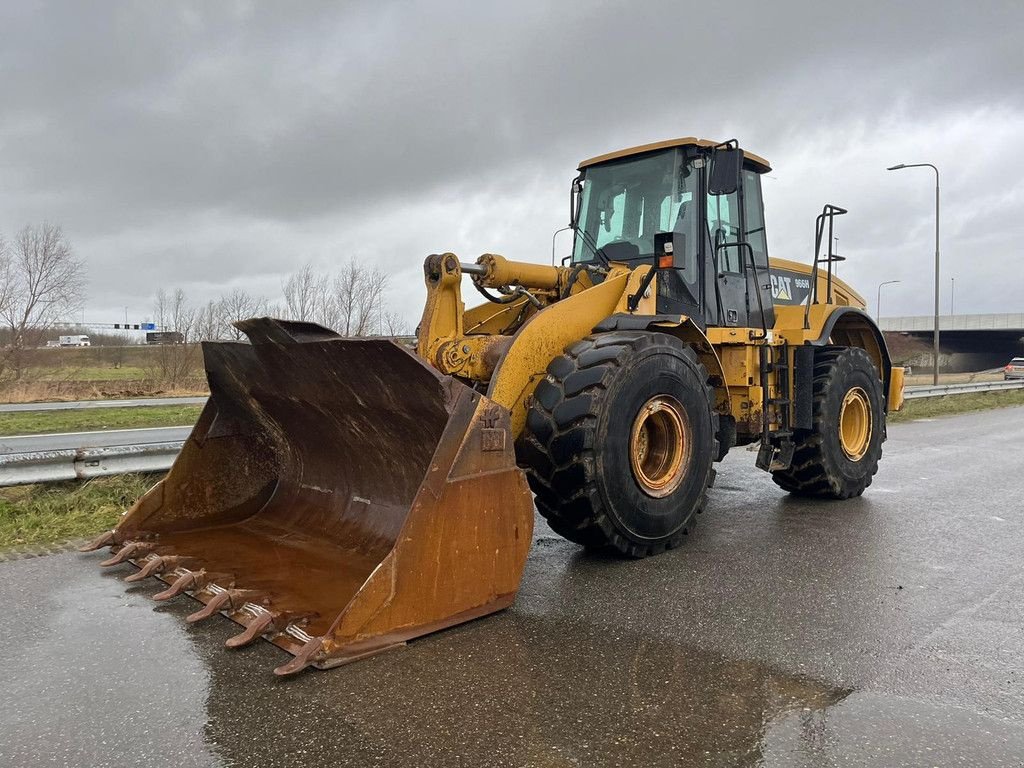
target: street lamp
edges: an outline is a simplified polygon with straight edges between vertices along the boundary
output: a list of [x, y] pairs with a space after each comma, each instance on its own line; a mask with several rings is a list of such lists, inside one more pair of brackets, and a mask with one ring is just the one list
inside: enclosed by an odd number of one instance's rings
[[935, 293], [934, 299], [933, 366], [933, 384], [938, 385], [939, 353], [939, 346], [940, 332], [939, 328], [940, 278], [939, 224], [940, 216], [939, 169], [934, 165], [929, 163], [919, 163], [915, 164], [899, 164], [886, 169], [890, 171], [918, 167], [930, 167], [935, 173]]
[[902, 280], [888, 280], [880, 283], [878, 287], [876, 303], [876, 321], [880, 322], [881, 315], [880, 308], [880, 302], [881, 290], [882, 286], [890, 284], [900, 283]]

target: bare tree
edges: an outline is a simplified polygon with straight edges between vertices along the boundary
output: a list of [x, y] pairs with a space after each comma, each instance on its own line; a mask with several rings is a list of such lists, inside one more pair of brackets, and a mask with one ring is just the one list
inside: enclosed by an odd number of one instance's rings
[[353, 332], [358, 320], [356, 316], [357, 310], [357, 297], [362, 281], [362, 268], [350, 259], [345, 266], [335, 275], [333, 282], [333, 301], [337, 311], [336, 321], [337, 325], [335, 329], [344, 336], [360, 335]]
[[169, 304], [170, 303], [168, 295], [164, 289], [160, 288], [155, 295], [153, 307], [154, 313], [154, 322], [159, 331], [163, 331], [168, 330]]
[[209, 300], [207, 304], [196, 310], [196, 314], [193, 333], [194, 340], [198, 342], [216, 340], [220, 338], [220, 310], [216, 302]]
[[384, 335], [394, 337], [411, 335], [408, 323], [400, 314], [392, 311], [385, 311], [382, 315], [382, 323]]
[[340, 326], [340, 320], [338, 306], [333, 293], [331, 276], [327, 274], [321, 274], [318, 279], [313, 301], [313, 321], [327, 328], [336, 329]]
[[12, 370], [16, 378], [21, 378], [25, 367], [25, 350], [41, 344], [46, 334], [58, 321], [79, 309], [84, 297], [84, 265], [74, 255], [59, 226], [43, 223], [24, 227], [18, 235], [13, 247], [4, 246], [0, 255], [0, 314], [10, 337], [10, 345], [4, 352], [0, 368]]
[[283, 293], [287, 310], [287, 315], [290, 319], [306, 321], [319, 321], [318, 315], [324, 310], [324, 296], [328, 289], [328, 277], [315, 271], [308, 262], [295, 273], [289, 276], [283, 286]]
[[335, 277], [333, 284], [333, 296], [337, 314], [337, 331], [345, 336], [366, 336], [379, 332], [382, 309], [383, 295], [388, 286], [389, 276], [378, 268], [370, 269], [350, 259]]
[[8, 309], [10, 308], [15, 287], [15, 282], [13, 272], [12, 257], [10, 248], [5, 239], [0, 234], [0, 315], [6, 318]]
[[156, 375], [167, 385], [173, 389], [182, 385], [187, 377], [195, 372], [198, 366], [199, 355], [194, 338], [197, 322], [200, 312], [191, 306], [183, 290], [178, 288], [170, 295], [162, 289], [158, 290], [154, 302], [154, 321], [162, 331], [169, 330], [181, 334], [181, 343], [159, 345], [155, 354]]
[[312, 321], [337, 331], [344, 336], [363, 336], [387, 333], [389, 329], [405, 328], [399, 315], [385, 312], [384, 301], [390, 279], [386, 272], [349, 260], [333, 275], [316, 271], [309, 263], [288, 277], [282, 287], [288, 315], [291, 319]]
[[233, 326], [234, 322], [267, 313], [267, 302], [265, 298], [254, 296], [239, 288], [235, 288], [230, 294], [222, 297], [218, 303], [221, 327], [221, 336], [233, 340], [242, 340], [244, 334]]

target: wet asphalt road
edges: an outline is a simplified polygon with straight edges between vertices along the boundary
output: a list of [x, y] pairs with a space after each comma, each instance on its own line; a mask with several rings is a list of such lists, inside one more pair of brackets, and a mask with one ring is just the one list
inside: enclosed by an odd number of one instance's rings
[[238, 629], [221, 617], [192, 627], [183, 618], [198, 605], [185, 597], [159, 607], [147, 599], [159, 584], [123, 585], [128, 565], [100, 574], [97, 555], [66, 554], [0, 564], [0, 667], [0, 765], [359, 766], [1023, 766], [1024, 752], [1024, 407], [892, 427], [877, 481], [861, 499], [829, 504], [791, 500], [753, 467], [753, 455], [739, 449], [723, 463], [707, 510], [684, 548], [636, 563], [590, 556], [539, 526], [520, 594], [512, 609], [349, 666], [281, 681], [270, 672], [286, 655], [265, 642], [231, 653], [221, 643]]

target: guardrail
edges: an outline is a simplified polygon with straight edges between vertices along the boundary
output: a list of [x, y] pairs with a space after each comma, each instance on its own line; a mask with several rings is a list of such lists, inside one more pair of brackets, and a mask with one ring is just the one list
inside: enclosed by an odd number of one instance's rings
[[22, 403], [10, 403], [0, 404], [0, 413], [81, 410], [115, 408], [202, 405], [208, 400], [207, 396], [198, 396], [194, 397], [148, 398], [105, 400], [60, 401], [48, 402]]
[[0, 486], [8, 486], [91, 478], [129, 473], [166, 471], [170, 468], [182, 447], [183, 441], [91, 448], [66, 449], [4, 455], [0, 456]]
[[990, 382], [969, 382], [934, 385], [905, 386], [904, 393], [904, 399], [914, 399], [980, 392], [990, 392], [1020, 389], [1024, 388], [1024, 380], [1006, 380]]
[[[141, 472], [162, 472], [170, 468], [182, 447], [184, 441], [165, 441], [145, 444], [84, 448], [74, 448], [0, 455], [0, 486], [8, 486], [92, 478], [110, 475]], [[1024, 389], [1024, 380], [1012, 381], [970, 382], [939, 385], [919, 385], [905, 387], [905, 399], [916, 399], [970, 393]]]

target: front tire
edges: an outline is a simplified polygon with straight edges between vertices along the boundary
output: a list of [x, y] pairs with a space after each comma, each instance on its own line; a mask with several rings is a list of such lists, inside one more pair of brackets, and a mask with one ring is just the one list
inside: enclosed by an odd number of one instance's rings
[[552, 529], [569, 540], [591, 547], [610, 548], [631, 557], [649, 556], [678, 545], [706, 501], [706, 490], [714, 478], [713, 461], [717, 454], [718, 414], [714, 411], [707, 373], [694, 351], [672, 336], [660, 333], [615, 331], [593, 335], [574, 344], [549, 365], [546, 378], [538, 384], [517, 453], [536, 497], [537, 507]]
[[823, 498], [845, 499], [861, 495], [870, 484], [877, 471], [886, 431], [882, 385], [877, 368], [865, 350], [853, 347], [825, 347], [816, 352], [814, 363], [813, 396], [813, 429], [795, 435], [796, 447], [790, 468], [772, 473], [775, 483], [794, 495]]

